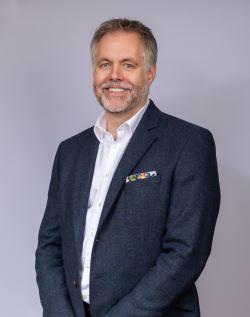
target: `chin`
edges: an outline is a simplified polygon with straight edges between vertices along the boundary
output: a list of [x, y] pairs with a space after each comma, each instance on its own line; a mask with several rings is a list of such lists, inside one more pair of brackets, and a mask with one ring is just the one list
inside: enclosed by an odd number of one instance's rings
[[130, 101], [126, 100], [127, 101], [122, 100], [116, 101], [113, 100], [111, 101], [105, 98], [101, 98], [100, 102], [104, 109], [109, 112], [112, 113], [117, 113], [126, 112], [130, 110], [133, 108], [130, 104]]
[[109, 112], [114, 113], [126, 112], [128, 110], [128, 106], [126, 105], [113, 105], [105, 103], [104, 102], [103, 106], [105, 110]]

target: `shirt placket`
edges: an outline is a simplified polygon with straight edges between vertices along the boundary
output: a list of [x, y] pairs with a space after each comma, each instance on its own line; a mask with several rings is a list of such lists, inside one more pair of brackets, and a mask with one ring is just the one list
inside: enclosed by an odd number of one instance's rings
[[89, 233], [88, 232], [89, 237], [88, 241], [86, 245], [86, 250], [84, 260], [84, 268], [83, 272], [82, 281], [83, 286], [82, 288], [84, 294], [82, 299], [89, 300], [89, 294], [88, 296], [87, 291], [89, 280], [91, 260], [91, 252], [98, 225], [106, 195], [108, 190], [109, 184], [106, 183], [109, 182], [110, 184], [110, 179], [113, 175], [112, 171], [114, 165], [117, 160], [118, 151], [119, 151], [120, 144], [114, 142], [112, 143], [108, 142], [104, 144], [105, 149], [104, 150], [104, 154], [102, 158], [102, 161], [99, 168], [103, 170], [100, 187], [100, 190], [94, 203], [95, 217], [94, 215], [91, 224], [91, 229]]

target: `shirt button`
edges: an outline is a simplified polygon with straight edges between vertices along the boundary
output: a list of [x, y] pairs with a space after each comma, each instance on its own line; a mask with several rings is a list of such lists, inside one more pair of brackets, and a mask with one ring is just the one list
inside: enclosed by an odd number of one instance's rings
[[108, 177], [109, 175], [109, 173], [107, 173], [106, 172], [105, 177]]
[[73, 282], [74, 287], [78, 288], [76, 287], [78, 287], [78, 283], [75, 279]]
[[98, 205], [100, 208], [102, 206], [102, 202], [99, 202]]

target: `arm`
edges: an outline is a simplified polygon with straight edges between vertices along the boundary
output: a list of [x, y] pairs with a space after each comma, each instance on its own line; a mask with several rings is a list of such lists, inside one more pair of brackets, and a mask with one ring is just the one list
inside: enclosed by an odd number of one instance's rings
[[215, 147], [214, 141], [211, 133], [207, 130], [203, 130], [198, 134], [190, 137], [183, 149], [176, 166], [174, 176], [167, 219], [166, 220], [166, 232], [162, 242], [162, 252], [157, 259], [156, 263], [139, 281], [135, 286], [132, 291], [125, 296], [115, 305], [111, 309], [104, 317], [149, 317], [164, 316], [167, 310], [179, 296], [195, 282], [201, 273], [210, 254], [213, 236], [220, 203], [220, 192]]
[[49, 187], [47, 204], [39, 232], [37, 249], [35, 254], [36, 256], [36, 277], [39, 290], [40, 298], [43, 309], [43, 317], [75, 317], [66, 286], [65, 276], [63, 263], [60, 230], [59, 190], [58, 192], [59, 174], [59, 169], [58, 164], [60, 148], [59, 145], [55, 158], [52, 170], [51, 180]]

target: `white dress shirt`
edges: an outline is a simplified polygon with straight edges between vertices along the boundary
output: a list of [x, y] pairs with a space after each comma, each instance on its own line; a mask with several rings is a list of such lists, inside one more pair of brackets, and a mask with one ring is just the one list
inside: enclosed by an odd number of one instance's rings
[[82, 252], [82, 268], [81, 289], [82, 297], [85, 302], [89, 303], [89, 286], [90, 270], [92, 249], [99, 221], [106, 196], [111, 180], [129, 141], [133, 134], [149, 103], [148, 99], [146, 104], [134, 115], [117, 128], [117, 137], [115, 141], [112, 134], [106, 131], [106, 123], [105, 112], [102, 113], [97, 119], [94, 129], [94, 133], [99, 141], [99, 145], [90, 192], [88, 203], [88, 208], [87, 212]]

